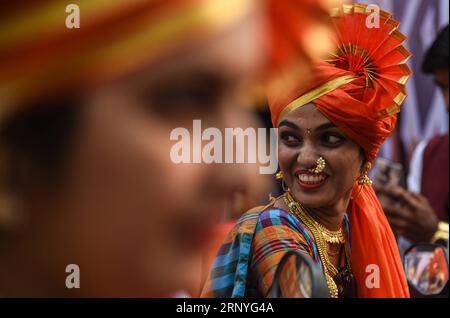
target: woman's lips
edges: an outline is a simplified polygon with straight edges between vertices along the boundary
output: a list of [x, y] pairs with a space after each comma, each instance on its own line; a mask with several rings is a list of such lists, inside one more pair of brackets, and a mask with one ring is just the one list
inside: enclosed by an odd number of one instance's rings
[[297, 182], [302, 189], [309, 190], [314, 190], [320, 188], [325, 182], [328, 177], [328, 175], [324, 173], [317, 174], [306, 170], [302, 170], [295, 173], [295, 178]]

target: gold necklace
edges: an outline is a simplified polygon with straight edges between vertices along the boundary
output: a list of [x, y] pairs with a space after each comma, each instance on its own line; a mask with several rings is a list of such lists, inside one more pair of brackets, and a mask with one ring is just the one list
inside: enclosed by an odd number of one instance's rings
[[330, 261], [328, 257], [327, 250], [327, 244], [321, 230], [317, 225], [314, 219], [302, 208], [298, 202], [293, 199], [289, 192], [286, 192], [284, 198], [285, 202], [291, 211], [299, 218], [302, 223], [306, 225], [311, 232], [315, 240], [318, 250], [321, 261], [323, 265], [323, 269], [326, 281], [330, 291], [331, 297], [336, 298], [338, 297], [338, 290], [337, 285], [332, 276], [336, 276], [338, 274], [338, 270], [335, 267]]
[[320, 230], [324, 238], [327, 243], [336, 244], [341, 244], [345, 243], [345, 237], [344, 232], [342, 226], [336, 231], [332, 231], [328, 229], [319, 223], [311, 217], [311, 218], [315, 224]]

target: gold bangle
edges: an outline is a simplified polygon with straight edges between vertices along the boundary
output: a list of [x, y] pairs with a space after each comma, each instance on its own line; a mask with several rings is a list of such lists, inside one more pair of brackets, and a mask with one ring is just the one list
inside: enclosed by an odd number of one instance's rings
[[440, 221], [438, 224], [438, 228], [436, 232], [434, 234], [431, 240], [431, 244], [432, 242], [433, 244], [439, 241], [444, 241], [448, 243], [449, 239], [449, 224], [446, 222]]

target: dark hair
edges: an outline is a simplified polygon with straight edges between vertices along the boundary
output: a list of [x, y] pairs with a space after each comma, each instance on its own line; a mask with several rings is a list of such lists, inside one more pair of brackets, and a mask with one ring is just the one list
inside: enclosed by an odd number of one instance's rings
[[442, 30], [441, 30], [430, 48], [428, 50], [426, 54], [423, 62], [422, 67], [423, 72], [428, 74], [436, 71], [436, 70], [449, 67], [449, 61], [448, 63], [449, 55], [449, 27], [448, 25]]
[[74, 134], [79, 108], [75, 102], [68, 102], [58, 99], [37, 103], [25, 111], [20, 112], [13, 115], [0, 125], [0, 152], [2, 156], [0, 182], [5, 189], [1, 189], [16, 195], [26, 192], [34, 187], [53, 185], [62, 177], [64, 165], [69, 148], [71, 139]]

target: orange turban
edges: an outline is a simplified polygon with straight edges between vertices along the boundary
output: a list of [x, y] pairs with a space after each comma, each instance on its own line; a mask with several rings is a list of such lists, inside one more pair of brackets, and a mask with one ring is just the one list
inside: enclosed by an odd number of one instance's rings
[[[406, 37], [397, 30], [399, 23], [392, 18], [391, 14], [381, 11], [379, 17], [379, 25], [371, 29], [368, 24], [370, 12], [365, 5], [343, 5], [332, 12], [331, 19], [334, 26], [337, 51], [327, 61], [318, 61], [314, 63], [312, 80], [300, 80], [304, 76], [299, 76], [297, 80], [290, 73], [290, 79], [269, 94], [269, 104], [275, 128], [286, 113], [309, 103], [315, 104], [319, 111], [332, 122], [347, 136], [363, 148], [367, 161], [372, 162], [376, 156], [381, 145], [395, 127], [396, 116], [406, 95], [405, 84], [411, 72], [406, 62], [410, 54], [402, 45]], [[358, 282], [358, 297], [408, 297], [409, 293], [396, 242], [387, 220], [372, 188], [368, 186], [361, 188], [355, 184], [353, 199], [350, 203], [348, 212], [350, 221], [352, 250], [351, 255], [353, 271]], [[369, 288], [365, 282], [371, 265], [376, 265], [380, 276], [380, 288]]]

